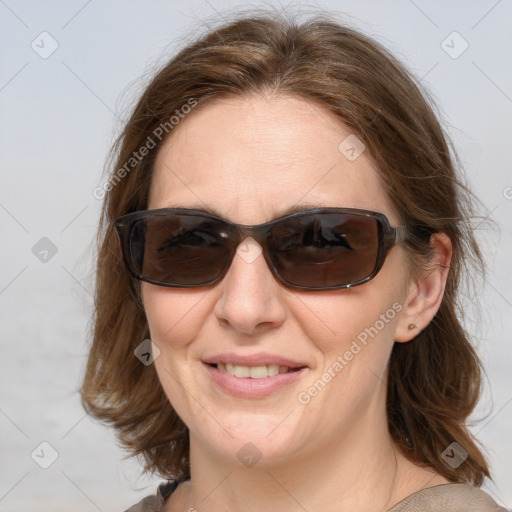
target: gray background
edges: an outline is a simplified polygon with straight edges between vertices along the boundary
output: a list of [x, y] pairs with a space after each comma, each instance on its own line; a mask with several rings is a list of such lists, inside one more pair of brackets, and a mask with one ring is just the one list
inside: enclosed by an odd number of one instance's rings
[[[193, 0], [184, 5], [175, 1], [29, 1], [0, 0], [0, 53], [1, 162], [0, 217], [3, 243], [0, 252], [1, 349], [0, 366], [0, 511], [67, 511], [111, 511], [122, 510], [153, 489], [157, 481], [141, 477], [138, 462], [125, 460], [110, 431], [92, 422], [81, 408], [77, 393], [87, 352], [86, 340], [92, 303], [94, 236], [100, 205], [92, 190], [102, 182], [101, 174], [107, 152], [132, 100], [141, 89], [140, 76], [146, 76], [208, 18], [220, 12], [265, 4]], [[331, 1], [307, 5], [338, 11], [343, 18], [382, 42], [404, 61], [433, 93], [476, 193], [485, 205], [482, 212], [498, 224], [493, 228], [475, 219], [490, 271], [485, 284], [478, 284], [477, 293], [463, 301], [471, 316], [467, 326], [478, 335], [477, 347], [489, 374], [484, 394], [473, 419], [483, 419], [472, 428], [487, 449], [496, 481], [484, 486], [502, 504], [512, 507], [511, 457], [512, 408], [511, 347], [511, 274], [510, 270], [512, 194], [511, 157], [512, 91], [512, 4], [511, 0], [451, 1]], [[483, 309], [478, 317], [472, 305], [479, 302]], [[39, 466], [51, 463], [54, 449], [58, 457], [46, 470]]]

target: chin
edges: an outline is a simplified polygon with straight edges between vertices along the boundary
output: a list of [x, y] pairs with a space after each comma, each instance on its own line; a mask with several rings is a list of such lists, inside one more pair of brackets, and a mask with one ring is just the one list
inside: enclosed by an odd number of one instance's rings
[[198, 417], [194, 414], [188, 417], [193, 421], [187, 423], [191, 432], [191, 437], [194, 437], [218, 456], [227, 460], [231, 463], [242, 464], [248, 467], [257, 459], [259, 467], [276, 465], [296, 451], [307, 445], [304, 427], [296, 424], [297, 418], [292, 418], [293, 414], [287, 417], [287, 413], [281, 412], [277, 414], [243, 413], [231, 411], [223, 413], [219, 411], [215, 416], [206, 418], [203, 411]]

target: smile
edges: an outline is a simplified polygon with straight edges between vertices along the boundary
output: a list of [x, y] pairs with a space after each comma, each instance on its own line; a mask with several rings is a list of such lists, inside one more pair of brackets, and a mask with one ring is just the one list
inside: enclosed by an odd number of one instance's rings
[[265, 378], [275, 376], [279, 374], [287, 373], [290, 371], [296, 371], [300, 368], [291, 368], [287, 366], [282, 366], [275, 364], [252, 366], [239, 365], [228, 363], [223, 363], [219, 362], [216, 366], [219, 370], [227, 373], [232, 376], [239, 378], [264, 379]]
[[307, 366], [297, 367], [293, 367], [276, 364], [258, 364], [249, 366], [230, 363], [225, 363], [220, 361], [216, 363], [207, 363], [203, 362], [202, 367], [206, 370], [209, 380], [215, 387], [232, 396], [246, 399], [251, 398], [255, 399], [269, 396], [295, 383], [304, 376], [309, 369]]

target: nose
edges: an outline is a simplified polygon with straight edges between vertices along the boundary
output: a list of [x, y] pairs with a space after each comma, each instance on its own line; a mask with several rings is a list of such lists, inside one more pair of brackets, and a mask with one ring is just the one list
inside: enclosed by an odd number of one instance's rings
[[285, 321], [286, 311], [283, 303], [282, 286], [275, 278], [268, 266], [263, 255], [261, 246], [252, 238], [248, 237], [239, 245], [230, 267], [219, 285], [221, 290], [221, 294], [215, 307], [214, 311], [220, 323], [227, 327], [231, 327], [242, 333], [250, 335], [263, 330], [277, 327]]

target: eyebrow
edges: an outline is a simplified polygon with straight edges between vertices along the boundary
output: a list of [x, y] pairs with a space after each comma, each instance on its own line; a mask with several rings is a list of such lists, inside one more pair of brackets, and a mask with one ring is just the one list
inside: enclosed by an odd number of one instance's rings
[[[310, 203], [298, 203], [288, 207], [277, 209], [271, 220], [284, 216], [312, 209], [328, 207], [325, 205]], [[189, 209], [211, 214], [221, 218], [226, 219], [226, 217], [215, 208], [205, 203], [199, 204], [175, 205], [167, 205], [166, 208], [178, 208]]]

